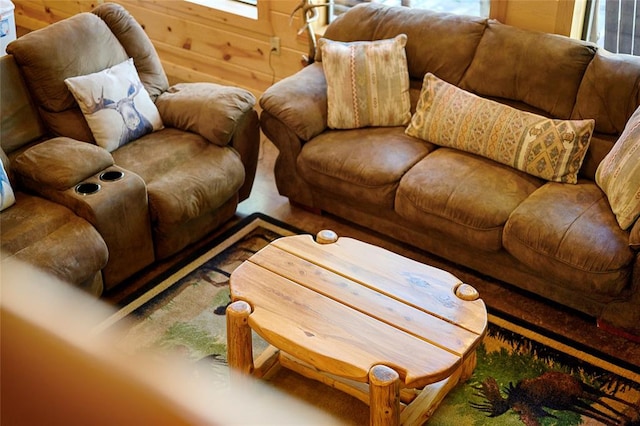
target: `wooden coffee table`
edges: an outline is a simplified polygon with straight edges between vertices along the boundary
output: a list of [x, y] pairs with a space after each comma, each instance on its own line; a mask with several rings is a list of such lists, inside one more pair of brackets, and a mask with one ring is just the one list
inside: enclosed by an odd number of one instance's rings
[[[233, 303], [227, 308], [228, 362], [231, 368], [263, 378], [280, 365], [346, 392], [370, 405], [370, 425], [424, 424], [448, 391], [459, 381], [468, 379], [476, 365], [475, 350], [487, 329], [486, 307], [475, 290], [447, 272], [411, 260], [378, 247], [348, 238], [339, 238], [330, 231], [322, 231], [315, 240], [309, 235], [286, 237], [274, 241], [236, 269], [231, 275], [230, 286]], [[251, 329], [272, 345], [253, 362]]]

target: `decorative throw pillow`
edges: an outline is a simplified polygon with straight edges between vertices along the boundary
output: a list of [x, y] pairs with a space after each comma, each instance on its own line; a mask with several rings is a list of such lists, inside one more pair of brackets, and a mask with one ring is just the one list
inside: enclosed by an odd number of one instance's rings
[[132, 58], [103, 71], [83, 76], [72, 77], [65, 79], [65, 83], [75, 98], [92, 132], [97, 144], [110, 152], [127, 143], [153, 131], [161, 129], [163, 125], [159, 112], [140, 80]]
[[0, 160], [0, 211], [4, 210], [15, 203], [15, 196], [13, 191], [7, 174], [1, 159]]
[[619, 224], [622, 229], [629, 229], [640, 216], [640, 108], [638, 108], [628, 121], [622, 134], [611, 150], [600, 163], [596, 171], [596, 182], [606, 195]]
[[446, 146], [476, 154], [550, 181], [569, 183], [577, 183], [577, 176], [587, 151], [595, 124], [594, 120], [555, 120], [520, 110], [474, 95], [444, 81], [429, 73], [425, 75], [417, 108], [406, 131], [408, 135], [423, 139], [441, 146]]
[[394, 38], [374, 41], [344, 42], [332, 41], [324, 38], [319, 40], [324, 71], [327, 81], [328, 117], [328, 127], [336, 129], [347, 129], [371, 126], [403, 126], [409, 123], [411, 116], [410, 109], [409, 78], [405, 48], [407, 37], [404, 33]]

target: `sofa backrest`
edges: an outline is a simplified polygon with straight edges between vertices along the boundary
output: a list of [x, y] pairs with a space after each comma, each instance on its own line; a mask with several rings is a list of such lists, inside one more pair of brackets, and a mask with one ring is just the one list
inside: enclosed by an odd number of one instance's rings
[[64, 83], [66, 78], [98, 72], [118, 64], [132, 56], [141, 80], [153, 99], [168, 88], [168, 82], [155, 49], [139, 24], [119, 5], [107, 2], [90, 12], [81, 13], [34, 32], [28, 33], [7, 45], [7, 52], [13, 55], [27, 84], [32, 97], [46, 126], [54, 135], [70, 137], [81, 141], [94, 142], [92, 134], [73, 96]]
[[546, 115], [562, 119], [570, 118], [582, 77], [596, 50], [592, 45], [561, 36], [523, 30], [491, 20], [487, 25], [471, 63], [459, 85], [462, 88], [478, 95], [521, 102], [538, 109]]
[[27, 88], [12, 55], [0, 56], [0, 144], [5, 154], [10, 154], [29, 144], [42, 138], [46, 133], [45, 128], [32, 101]]
[[[329, 25], [324, 35], [328, 39], [340, 41], [373, 40], [391, 38], [402, 33], [407, 34], [407, 63], [410, 77], [421, 82], [425, 74], [429, 72], [450, 83], [458, 85], [471, 62], [487, 24], [487, 19], [457, 16], [452, 14], [437, 13], [426, 10], [389, 7], [374, 3], [363, 3], [351, 8]], [[322, 55], [315, 55], [320, 61]]]
[[598, 48], [594, 44], [562, 36], [525, 30], [502, 24], [493, 20], [369, 3], [364, 3], [350, 9], [329, 25], [323, 37], [340, 41], [373, 40], [390, 38], [401, 33], [408, 34], [406, 50], [409, 73], [412, 80], [412, 101], [416, 102], [424, 74], [429, 72], [448, 82], [471, 92], [524, 110], [559, 119], [596, 119], [595, 132], [581, 174], [593, 180], [597, 166], [622, 132], [626, 123], [640, 103], [640, 58], [627, 55], [615, 55]]

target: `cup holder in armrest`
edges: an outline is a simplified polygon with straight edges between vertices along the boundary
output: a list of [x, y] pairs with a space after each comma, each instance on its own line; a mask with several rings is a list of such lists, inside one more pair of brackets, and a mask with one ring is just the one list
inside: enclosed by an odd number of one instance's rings
[[76, 184], [75, 191], [79, 194], [84, 195], [88, 195], [93, 194], [99, 191], [101, 187], [96, 183], [84, 182], [77, 185]]
[[124, 172], [116, 170], [112, 170], [110, 171], [106, 171], [102, 173], [98, 176], [101, 181], [109, 182], [116, 181], [120, 179], [124, 176]]

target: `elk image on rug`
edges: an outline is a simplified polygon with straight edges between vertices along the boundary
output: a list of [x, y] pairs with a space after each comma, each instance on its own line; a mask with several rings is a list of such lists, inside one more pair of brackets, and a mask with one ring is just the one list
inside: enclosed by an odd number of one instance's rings
[[[472, 377], [465, 383], [458, 384], [439, 406], [429, 423], [435, 425], [640, 425], [640, 373], [637, 366], [619, 364], [596, 353], [590, 353], [575, 345], [546, 336], [530, 325], [490, 309], [488, 333], [478, 350], [478, 363]], [[228, 281], [231, 272], [245, 260], [275, 239], [303, 232], [267, 216], [256, 214], [246, 218], [207, 249], [150, 283], [142, 294], [137, 295], [97, 329], [102, 330], [118, 327], [125, 331], [119, 346], [127, 352], [154, 351], [189, 358], [196, 364], [204, 363], [227, 381], [225, 310], [230, 301]], [[269, 381], [278, 388], [329, 411], [346, 424], [367, 424], [369, 412], [365, 404], [346, 394], [283, 369]], [[260, 354], [269, 344], [254, 333], [254, 354]]]

